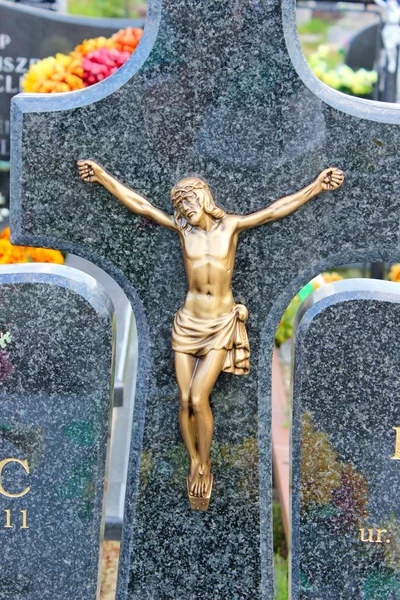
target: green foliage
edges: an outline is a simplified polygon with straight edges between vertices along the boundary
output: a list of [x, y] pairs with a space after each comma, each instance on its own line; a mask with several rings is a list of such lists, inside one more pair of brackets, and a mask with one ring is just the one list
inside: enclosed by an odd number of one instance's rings
[[327, 85], [346, 94], [362, 97], [366, 97], [371, 95], [378, 78], [376, 70], [369, 71], [362, 69], [355, 71], [348, 66], [343, 64], [338, 64], [333, 68], [329, 62], [330, 50], [325, 44], [318, 47], [317, 51], [310, 55], [308, 59], [308, 64], [318, 78]]
[[279, 554], [276, 554], [274, 558], [274, 573], [275, 577], [274, 586], [274, 600], [288, 600], [288, 563], [287, 559], [283, 559]]
[[297, 294], [290, 303], [288, 307], [283, 315], [281, 320], [278, 326], [275, 339], [276, 344], [279, 346], [287, 339], [291, 338], [293, 333], [293, 326], [295, 317], [301, 303], [300, 297]]
[[299, 35], [312, 35], [319, 34], [325, 37], [329, 28], [331, 24], [329, 21], [317, 18], [313, 18], [309, 20], [309, 21], [298, 26], [298, 31]]
[[142, 0], [68, 0], [68, 13], [73, 14], [94, 17], [117, 18], [131, 17], [136, 18], [139, 16], [138, 8], [145, 6], [146, 2]]
[[273, 502], [273, 546], [274, 554], [278, 554], [281, 558], [286, 558], [287, 554], [287, 546], [284, 528], [283, 523], [281, 507], [278, 502]]
[[314, 18], [298, 26], [298, 32], [304, 54], [307, 59], [312, 53], [316, 51], [319, 45], [326, 43], [328, 34], [328, 28], [332, 25], [332, 21], [325, 19]]

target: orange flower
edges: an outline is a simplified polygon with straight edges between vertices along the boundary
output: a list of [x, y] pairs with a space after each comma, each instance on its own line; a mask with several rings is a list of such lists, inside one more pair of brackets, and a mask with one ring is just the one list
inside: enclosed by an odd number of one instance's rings
[[12, 245], [10, 242], [10, 228], [6, 227], [0, 234], [0, 264], [8, 264], [32, 262], [63, 264], [64, 260], [62, 253], [57, 250], [36, 248]]
[[26, 247], [26, 252], [28, 257], [31, 261], [45, 263], [63, 264], [64, 260], [63, 255], [57, 250], [37, 248]]
[[75, 47], [74, 52], [80, 54], [81, 56], [85, 56], [91, 52], [99, 49], [107, 47], [109, 48], [114, 47], [113, 44], [112, 39], [106, 38], [102, 36], [100, 37], [90, 39], [86, 39], [80, 44]]
[[136, 48], [143, 34], [143, 29], [128, 27], [121, 30], [114, 34], [111, 39], [112, 47], [117, 49], [121, 51], [127, 51], [132, 54]]
[[29, 262], [27, 259], [27, 254], [26, 256], [25, 248], [21, 246], [15, 246], [10, 244], [11, 251], [10, 254], [10, 261], [8, 262], [15, 263], [22, 263]]
[[2, 238], [0, 238], [0, 264], [9, 264], [10, 260], [9, 260], [11, 248], [9, 243], [6, 239]]
[[388, 274], [388, 279], [394, 282], [400, 282], [400, 263], [399, 263], [392, 265], [392, 266]]

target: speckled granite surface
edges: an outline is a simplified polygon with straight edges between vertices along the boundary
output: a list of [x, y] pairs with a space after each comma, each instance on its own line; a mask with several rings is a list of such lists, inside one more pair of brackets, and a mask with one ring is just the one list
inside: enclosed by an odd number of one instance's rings
[[391, 459], [396, 453], [396, 433], [393, 427], [400, 427], [400, 359], [398, 342], [400, 334], [400, 286], [394, 283], [359, 280], [347, 280], [321, 289], [307, 301], [296, 327], [293, 434], [293, 554], [300, 558], [293, 563], [293, 600], [364, 600], [400, 598], [400, 564], [399, 560], [400, 526], [399, 492], [400, 486], [400, 461]]
[[[287, 304], [300, 287], [325, 268], [351, 261], [399, 258], [399, 181], [400, 106], [379, 105], [345, 97], [319, 83], [307, 70], [295, 39], [294, 4], [287, 0], [242, 0], [150, 0], [145, 36], [131, 60], [111, 78], [84, 91], [63, 96], [25, 97], [14, 99], [13, 132], [12, 230], [15, 241], [64, 248], [89, 258], [107, 270], [123, 286], [135, 310], [139, 341], [138, 382], [118, 600], [167, 599], [179, 600], [272, 599], [270, 407], [270, 360], [274, 331]], [[346, 183], [339, 192], [316, 199], [285, 220], [241, 235], [233, 283], [234, 295], [246, 303], [250, 312], [249, 333], [252, 350], [252, 373], [246, 378], [221, 375], [212, 397], [216, 426], [213, 449], [216, 482], [209, 514], [191, 515], [186, 504], [184, 482], [186, 461], [177, 422], [178, 397], [169, 338], [173, 314], [183, 301], [186, 285], [178, 238], [146, 220], [134, 216], [102, 189], [79, 182], [75, 163], [77, 158], [94, 157], [112, 173], [170, 213], [169, 189], [181, 177], [196, 171], [208, 180], [217, 200], [230, 212], [248, 213], [311, 182], [322, 168], [332, 165], [345, 169]], [[139, 458], [142, 453], [142, 469], [139, 481]]]
[[[1, 265], [0, 270], [0, 334], [10, 333], [11, 341], [5, 341], [0, 351], [0, 461], [11, 458], [11, 462], [2, 464], [0, 499], [0, 543], [1, 549], [0, 600], [95, 600], [97, 595], [103, 495], [112, 375], [112, 327], [113, 309], [108, 297], [92, 278], [67, 267], [36, 265]], [[9, 497], [4, 494], [16, 494], [20, 497]], [[18, 464], [15, 459], [28, 462]]]

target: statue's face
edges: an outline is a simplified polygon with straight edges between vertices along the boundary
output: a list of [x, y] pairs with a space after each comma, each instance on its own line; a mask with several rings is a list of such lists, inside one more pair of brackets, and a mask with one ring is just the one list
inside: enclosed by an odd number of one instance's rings
[[198, 225], [202, 218], [204, 213], [204, 209], [202, 203], [200, 199], [195, 192], [190, 192], [181, 199], [178, 204], [181, 212], [189, 224], [189, 225], [194, 226]]

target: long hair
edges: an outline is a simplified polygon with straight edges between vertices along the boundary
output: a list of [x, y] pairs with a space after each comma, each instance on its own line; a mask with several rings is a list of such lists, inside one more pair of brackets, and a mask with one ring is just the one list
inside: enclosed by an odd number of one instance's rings
[[191, 197], [195, 196], [199, 201], [204, 211], [215, 219], [222, 219], [226, 214], [224, 210], [216, 205], [210, 189], [208, 185], [204, 180], [197, 176], [188, 176], [177, 182], [171, 191], [171, 200], [174, 207], [174, 219], [179, 228], [184, 232], [189, 231], [191, 228], [180, 208], [180, 201], [187, 197]]

